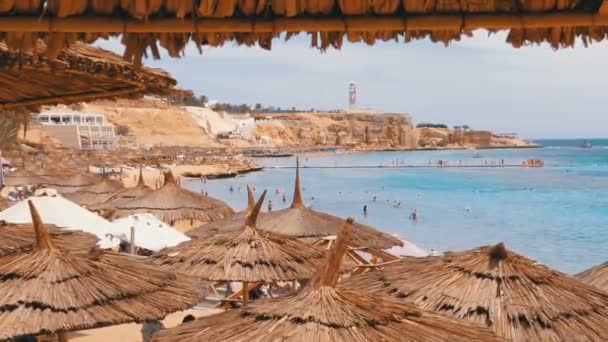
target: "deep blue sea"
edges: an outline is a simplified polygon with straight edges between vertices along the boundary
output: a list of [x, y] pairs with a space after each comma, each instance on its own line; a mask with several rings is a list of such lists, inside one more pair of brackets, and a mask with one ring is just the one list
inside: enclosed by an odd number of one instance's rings
[[[567, 273], [576, 273], [608, 259], [608, 140], [594, 139], [592, 149], [581, 149], [582, 140], [537, 140], [546, 147], [539, 149], [391, 152], [336, 154], [300, 156], [304, 167], [301, 171], [306, 203], [315, 209], [346, 217], [351, 216], [361, 222], [406, 239], [424, 249], [460, 250], [503, 241], [509, 248]], [[210, 195], [222, 199], [239, 210], [246, 206], [245, 184], [254, 184], [259, 189], [267, 188], [276, 210], [288, 205], [293, 191], [294, 169], [268, 168], [263, 171], [232, 179], [210, 181], [204, 187]], [[401, 164], [425, 166], [444, 159], [450, 165], [479, 165], [496, 163], [519, 164], [529, 158], [544, 159], [545, 168], [370, 168], [364, 169], [328, 168], [311, 168], [315, 166], [369, 166]], [[295, 158], [259, 159], [264, 166], [295, 166]], [[287, 189], [288, 203], [283, 205], [280, 195], [274, 193], [277, 186]], [[183, 182], [186, 187], [199, 191], [202, 185], [199, 180]], [[415, 224], [407, 216], [415, 209], [419, 210], [420, 218]], [[363, 216], [362, 205], [368, 205], [368, 216]], [[392, 206], [395, 201], [401, 201], [401, 208]], [[228, 191], [230, 184], [234, 186], [235, 192]]]

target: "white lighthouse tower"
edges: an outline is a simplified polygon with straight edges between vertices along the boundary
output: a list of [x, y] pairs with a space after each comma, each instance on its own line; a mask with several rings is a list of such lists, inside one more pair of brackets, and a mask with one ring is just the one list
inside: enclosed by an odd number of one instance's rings
[[356, 108], [357, 106], [357, 88], [355, 83], [354, 82], [350, 82], [349, 85], [349, 107], [348, 105], [349, 110], [352, 110]]

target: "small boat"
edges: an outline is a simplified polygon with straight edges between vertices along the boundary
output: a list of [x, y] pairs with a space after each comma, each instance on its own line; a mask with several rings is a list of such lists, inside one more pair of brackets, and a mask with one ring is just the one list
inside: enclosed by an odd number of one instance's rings
[[590, 140], [585, 140], [581, 146], [579, 147], [583, 148], [588, 149], [592, 148], [592, 144]]

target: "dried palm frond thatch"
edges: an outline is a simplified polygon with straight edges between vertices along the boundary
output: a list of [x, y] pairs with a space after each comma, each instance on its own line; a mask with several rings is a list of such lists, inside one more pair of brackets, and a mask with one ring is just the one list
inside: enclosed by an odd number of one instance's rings
[[194, 305], [205, 297], [207, 285], [191, 277], [165, 272], [126, 258], [113, 257], [107, 261], [72, 254], [61, 249], [55, 242], [42, 222], [33, 204], [29, 201], [35, 230], [36, 247], [30, 251], [8, 255], [0, 258], [0, 330], [0, 341], [28, 334], [63, 334], [70, 331], [151, 319], [159, 319], [172, 312], [185, 309]]
[[164, 95], [173, 92], [176, 82], [171, 76], [159, 70], [134, 67], [131, 63], [124, 61], [122, 57], [111, 52], [76, 42], [67, 45], [66, 49], [62, 51], [63, 42], [51, 43], [36, 39], [25, 42], [25, 37], [21, 35], [14, 40], [0, 33], [0, 50], [0, 111], [18, 109], [39, 110], [42, 105], [67, 104], [106, 98], [131, 97], [149, 93]]
[[214, 281], [269, 282], [308, 279], [315, 273], [320, 261], [325, 256], [323, 251], [302, 242], [273, 234], [257, 231], [257, 219], [266, 194], [266, 190], [247, 217], [240, 230], [206, 237], [185, 242], [175, 247], [164, 249], [152, 258], [156, 264], [166, 269], [176, 272], [181, 272]]
[[[188, 230], [185, 234], [191, 238], [203, 238], [223, 233], [241, 230], [250, 212], [255, 205], [254, 195], [251, 186], [247, 185], [248, 203], [248, 207], [244, 210], [224, 219], [204, 224], [201, 226]], [[259, 225], [258, 223], [258, 229], [263, 230]], [[264, 215], [262, 212], [260, 216]]]
[[[20, 252], [31, 251], [35, 246], [35, 231], [33, 225], [29, 224], [13, 224], [0, 221], [0, 257]], [[51, 237], [57, 246], [59, 248], [73, 254], [81, 253], [82, 254], [87, 254], [92, 250], [97, 248], [97, 244], [98, 238], [94, 235], [79, 231], [72, 231], [64, 230], [48, 224], [47, 228]]]
[[110, 179], [104, 176], [101, 182], [93, 185], [82, 188], [76, 192], [65, 194], [65, 198], [82, 206], [90, 206], [101, 203], [108, 199], [113, 194], [125, 188], [120, 181]]
[[172, 225], [176, 222], [182, 220], [198, 220], [204, 222], [210, 222], [234, 215], [234, 211], [225, 203], [217, 199], [192, 192], [185, 189], [178, 185], [173, 176], [172, 171], [165, 172], [165, 184], [161, 188], [141, 197], [117, 206], [113, 214], [113, 218], [123, 217], [138, 213], [151, 213], [166, 223]]
[[574, 277], [582, 282], [593, 286], [603, 291], [608, 293], [608, 262], [605, 262], [575, 275]]
[[132, 188], [127, 188], [116, 192], [107, 197], [103, 203], [96, 204], [89, 207], [89, 209], [93, 210], [108, 211], [112, 210], [137, 198], [139, 198], [152, 192], [153, 189], [145, 185], [144, 181], [142, 168], [140, 166], [139, 177], [138, 182], [136, 186]]
[[506, 249], [502, 243], [497, 245], [482, 247], [467, 251], [448, 253], [441, 257], [407, 258], [378, 270], [349, 278], [344, 282], [343, 286], [383, 295], [389, 294], [393, 296], [418, 305], [423, 309], [439, 312], [488, 326], [500, 336], [512, 341], [565, 341], [572, 340], [597, 341], [604, 340], [608, 333], [608, 295], [594, 288]]
[[3, 18], [0, 27], [0, 38], [16, 49], [28, 49], [37, 38], [44, 38], [49, 46], [48, 56], [55, 57], [64, 46], [69, 46], [78, 40], [90, 43], [99, 38], [122, 36], [126, 58], [137, 63], [145, 56], [160, 58], [160, 49], [164, 48], [171, 57], [181, 57], [188, 43], [193, 42], [201, 52], [203, 46], [217, 47], [229, 43], [271, 49], [272, 41], [281, 37], [288, 39], [301, 31], [310, 35], [311, 46], [321, 49], [341, 48], [344, 42], [362, 42], [370, 45], [384, 41], [409, 41], [423, 39], [446, 44], [470, 35], [475, 29], [485, 29], [491, 32], [508, 31], [507, 42], [516, 47], [547, 42], [554, 48], [572, 47], [578, 39], [585, 45], [608, 37], [608, 5], [597, 0], [561, 1], [556, 0], [492, 1], [349, 0], [324, 0], [306, 1], [284, 0], [259, 0], [171, 1], [167, 0], [109, 1], [90, 0], [56, 1], [5, 0], [0, 3], [0, 14]]
[[76, 192], [87, 187], [93, 186], [102, 181], [100, 176], [89, 173], [83, 173], [79, 172], [74, 175], [73, 171], [67, 174], [52, 176], [44, 176], [44, 180], [43, 184], [47, 187], [55, 189], [62, 194], [66, 194]]
[[458, 341], [502, 341], [488, 329], [471, 323], [424, 311], [405, 303], [398, 303], [386, 296], [374, 296], [365, 292], [337, 287], [342, 262], [347, 251], [352, 228], [352, 219], [348, 219], [335, 243], [328, 253], [327, 259], [305, 289], [295, 296], [267, 301], [243, 310], [203, 318], [153, 335], [154, 342], [219, 341], [317, 341], [321, 342], [340, 341], [366, 342], [370, 341], [417, 341], [421, 342]]

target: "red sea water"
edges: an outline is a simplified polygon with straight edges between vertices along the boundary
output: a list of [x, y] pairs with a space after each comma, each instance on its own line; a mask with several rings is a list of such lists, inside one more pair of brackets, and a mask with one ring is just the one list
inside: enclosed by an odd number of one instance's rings
[[[580, 140], [538, 141], [546, 146], [541, 149], [394, 152], [331, 154], [319, 156], [301, 156], [301, 162], [304, 167], [301, 172], [306, 204], [315, 209], [346, 217], [351, 215], [358, 221], [399, 236], [425, 249], [460, 250], [503, 241], [511, 249], [567, 273], [575, 273], [608, 260], [608, 140], [594, 140], [592, 149], [582, 149]], [[238, 178], [210, 181], [204, 187], [210, 195], [222, 199], [239, 210], [246, 206], [245, 184], [253, 184], [259, 189], [268, 189], [275, 211], [289, 205], [293, 189], [294, 169], [269, 168], [261, 172], [248, 174]], [[530, 157], [545, 160], [545, 168], [313, 168], [317, 166], [370, 166], [400, 164], [427, 166], [446, 159], [450, 165], [465, 165], [491, 163], [519, 164]], [[295, 158], [259, 159], [264, 166], [295, 166]], [[181, 183], [187, 187], [198, 192], [203, 185], [197, 180]], [[407, 218], [415, 208], [420, 214], [419, 222], [412, 222]], [[288, 203], [282, 203], [282, 194], [276, 194], [276, 188], [284, 188], [287, 192]], [[368, 205], [368, 215], [364, 216], [362, 210], [363, 205]], [[395, 200], [401, 202], [401, 207], [394, 207]], [[234, 192], [229, 191], [230, 184], [235, 188]]]

